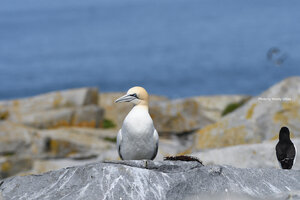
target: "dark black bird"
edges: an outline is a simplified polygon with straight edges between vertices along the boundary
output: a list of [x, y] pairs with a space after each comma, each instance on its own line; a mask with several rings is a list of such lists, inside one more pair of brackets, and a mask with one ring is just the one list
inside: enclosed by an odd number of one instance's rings
[[296, 153], [297, 153], [296, 149], [294, 145], [290, 139], [290, 133], [288, 128], [286, 127], [282, 127], [280, 130], [279, 137], [279, 141], [276, 146], [276, 155], [279, 163], [282, 169], [291, 169], [295, 161]]

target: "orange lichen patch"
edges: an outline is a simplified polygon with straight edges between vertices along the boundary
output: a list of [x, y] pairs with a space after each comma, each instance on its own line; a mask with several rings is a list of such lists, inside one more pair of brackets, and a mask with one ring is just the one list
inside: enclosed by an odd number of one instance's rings
[[[227, 126], [224, 127], [223, 124], [217, 123], [216, 124], [210, 125], [206, 127], [206, 128], [199, 131], [198, 135], [197, 144], [196, 148], [199, 149], [212, 148], [216, 148], [230, 146], [241, 144], [252, 143], [261, 141], [259, 137], [251, 139], [246, 139], [247, 133], [244, 125], [230, 128], [226, 128]], [[210, 130], [215, 130], [213, 131], [208, 131]]]
[[64, 126], [62, 127], [66, 127], [70, 126], [70, 123], [64, 120], [62, 120], [57, 122], [56, 121], [55, 125], [54, 125], [49, 128], [54, 128], [52, 129], [57, 128]]
[[6, 111], [1, 112], [0, 110], [0, 120], [4, 120], [8, 118], [9, 117], [9, 113], [10, 112]]
[[2, 172], [6, 172], [10, 171], [12, 167], [12, 163], [10, 161], [6, 161], [2, 163], [1, 166], [1, 170]]
[[50, 154], [55, 155], [57, 155], [62, 152], [66, 152], [66, 155], [69, 155], [77, 153], [78, 151], [72, 148], [72, 144], [70, 142], [62, 140], [50, 139], [49, 144], [48, 151], [50, 151]]
[[49, 142], [50, 145], [49, 146], [50, 148], [49, 149], [52, 154], [57, 154], [59, 151], [59, 143], [61, 142], [54, 140], [51, 139]]
[[246, 117], [246, 119], [251, 119], [253, 115], [254, 111], [255, 108], [257, 104], [255, 103], [253, 104], [252, 104], [250, 108], [247, 112]]
[[53, 105], [54, 108], [58, 108], [60, 106], [63, 99], [61, 94], [58, 92], [55, 96], [54, 98]]
[[62, 127], [84, 127], [95, 128], [96, 126], [96, 122], [95, 120], [87, 121], [75, 122], [75, 120], [72, 120], [72, 122], [68, 122], [64, 120], [62, 120], [57, 122], [56, 121], [55, 125], [50, 126], [49, 129], [54, 129]]
[[84, 121], [72, 124], [74, 126], [82, 127], [86, 127], [95, 128], [96, 127], [96, 123], [95, 120], [90, 120], [92, 121]]

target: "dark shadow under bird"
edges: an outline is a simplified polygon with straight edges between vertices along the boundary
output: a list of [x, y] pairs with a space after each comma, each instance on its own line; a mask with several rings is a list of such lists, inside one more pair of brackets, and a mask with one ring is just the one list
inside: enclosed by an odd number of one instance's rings
[[280, 130], [279, 137], [279, 141], [276, 146], [276, 155], [279, 163], [282, 169], [291, 169], [294, 164], [296, 159], [295, 159], [297, 151], [296, 148], [290, 139], [290, 133], [288, 128], [286, 127], [282, 127]]

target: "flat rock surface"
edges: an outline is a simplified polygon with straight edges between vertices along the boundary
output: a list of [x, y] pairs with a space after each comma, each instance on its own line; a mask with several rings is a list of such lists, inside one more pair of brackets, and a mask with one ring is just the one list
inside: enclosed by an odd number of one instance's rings
[[204, 166], [197, 162], [167, 161], [156, 162], [150, 161], [118, 161], [103, 163], [101, 162], [58, 170], [39, 175], [32, 175], [21, 177], [14, 177], [0, 181], [0, 199], [41, 199], [104, 199], [149, 199], [153, 200], [170, 199], [174, 200], [191, 199], [220, 199], [285, 199], [288, 197], [292, 197], [299, 200], [300, 181], [300, 171], [296, 170], [264, 169], [241, 169], [228, 166], [220, 166], [214, 165], [208, 166]]

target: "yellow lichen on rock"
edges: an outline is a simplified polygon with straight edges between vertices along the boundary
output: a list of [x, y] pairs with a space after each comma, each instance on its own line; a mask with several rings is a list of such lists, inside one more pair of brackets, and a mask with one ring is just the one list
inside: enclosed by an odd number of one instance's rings
[[72, 126], [83, 127], [95, 128], [96, 127], [96, 123], [95, 120], [90, 120], [92, 121], [84, 121], [72, 124], [71, 123]]
[[280, 123], [281, 126], [289, 126], [289, 121], [292, 120], [300, 120], [300, 115], [299, 110], [300, 112], [300, 107], [299, 102], [295, 101], [291, 101], [289, 102], [284, 102], [282, 103], [282, 107], [283, 109], [275, 113], [273, 117], [273, 121], [276, 123]]
[[6, 172], [10, 171], [12, 167], [12, 163], [9, 161], [5, 161], [5, 162], [1, 164], [1, 170], [2, 172]]
[[228, 124], [225, 122], [219, 122], [214, 124], [206, 126], [206, 127], [198, 132], [197, 139], [197, 144], [195, 148], [198, 150], [202, 149], [211, 148], [216, 148], [229, 146], [249, 143], [260, 142], [260, 138], [258, 137], [254, 137], [250, 139], [247, 139], [247, 133], [244, 125], [242, 125], [234, 127], [228, 127]]
[[13, 100], [13, 107], [16, 108], [19, 106], [19, 101], [17, 100]]
[[54, 97], [53, 104], [53, 108], [59, 108], [60, 105], [63, 99], [61, 93], [59, 92], [57, 92]]
[[60, 120], [62, 121], [57, 121], [53, 126], [47, 127], [50, 129], [55, 129], [61, 127], [66, 127], [70, 126], [70, 123], [64, 120]]
[[9, 112], [5, 110], [4, 111], [0, 111], [0, 120], [4, 120], [8, 118], [9, 116]]
[[62, 153], [64, 151], [66, 151], [66, 156], [72, 155], [78, 153], [78, 151], [76, 149], [72, 148], [72, 146], [71, 142], [63, 140], [54, 139], [50, 139], [49, 144], [49, 148], [50, 154], [54, 155], [58, 155]]
[[[274, 135], [275, 136], [271, 138], [270, 141], [280, 140], [279, 139], [279, 129], [277, 134], [276, 132]], [[290, 132], [290, 138], [295, 138], [295, 134], [291, 131]]]
[[255, 102], [254, 105], [253, 103], [247, 112], [246, 117], [246, 119], [251, 119], [253, 115], [254, 111], [255, 108], [257, 104]]
[[284, 111], [278, 111], [280, 112], [276, 112], [273, 117], [273, 121], [277, 123], [280, 123], [282, 127], [283, 126], [287, 126], [288, 124], [288, 115], [287, 117], [284, 113]]

